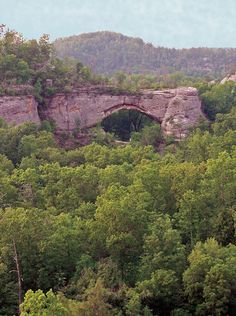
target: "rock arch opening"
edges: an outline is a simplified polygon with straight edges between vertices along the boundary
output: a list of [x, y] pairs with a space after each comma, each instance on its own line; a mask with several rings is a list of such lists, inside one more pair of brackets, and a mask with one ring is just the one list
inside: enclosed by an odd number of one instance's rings
[[[77, 126], [79, 120], [81, 129], [86, 129], [95, 126], [114, 112], [118, 112], [122, 109], [134, 109], [147, 115], [156, 121], [161, 123], [161, 127], [163, 134], [172, 136], [178, 139], [180, 134], [179, 129], [181, 125], [181, 137], [187, 135], [189, 127], [195, 125], [203, 115], [201, 108], [201, 103], [196, 88], [182, 88], [163, 90], [144, 90], [137, 94], [123, 93], [119, 94], [112, 93], [103, 89], [91, 87], [89, 88], [86, 87], [69, 94], [58, 93], [47, 100], [47, 105], [43, 111], [45, 119], [54, 121], [58, 131], [63, 131], [72, 132]], [[6, 117], [5, 113], [6, 107], [4, 109], [2, 117]], [[11, 105], [14, 105], [15, 101], [10, 101]]]
[[131, 137], [134, 133], [140, 133], [146, 127], [151, 126], [158, 125], [161, 131], [160, 123], [151, 116], [136, 108], [131, 106], [130, 107], [113, 109], [109, 109], [109, 112], [106, 113], [106, 117], [101, 121], [101, 126], [105, 132], [112, 133], [118, 140], [123, 141], [130, 141]]

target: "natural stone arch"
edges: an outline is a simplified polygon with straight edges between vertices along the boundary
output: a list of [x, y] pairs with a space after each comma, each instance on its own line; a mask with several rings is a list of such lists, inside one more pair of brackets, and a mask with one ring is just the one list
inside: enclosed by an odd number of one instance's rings
[[[155, 120], [161, 123], [161, 127], [164, 134], [172, 135], [178, 138], [184, 137], [187, 133], [189, 127], [195, 125], [203, 115], [201, 108], [201, 103], [196, 88], [184, 88], [170, 89], [158, 91], [148, 90], [141, 91], [139, 95], [111, 93], [108, 89], [93, 87], [79, 89], [72, 93], [65, 93], [57, 94], [46, 100], [46, 106], [40, 109], [40, 118], [54, 121], [58, 131], [70, 132], [75, 129], [78, 121], [80, 122], [80, 127], [87, 128], [94, 126], [116, 110], [133, 108], [151, 117]], [[8, 123], [17, 125], [29, 121], [39, 124], [40, 122], [37, 103], [32, 95], [24, 96], [6, 96], [0, 97], [0, 117], [3, 117]]]
[[147, 116], [158, 123], [161, 124], [161, 120], [158, 118], [154, 116], [146, 110], [139, 106], [131, 104], [117, 104], [119, 105], [114, 105], [114, 106], [108, 109], [103, 112], [103, 116], [102, 120], [110, 116], [114, 113], [116, 113], [122, 110], [132, 110], [137, 111]]
[[136, 132], [140, 132], [144, 127], [150, 124], [158, 125], [158, 129], [162, 128], [161, 127], [161, 121], [157, 118], [153, 116], [142, 108], [131, 104], [118, 104], [104, 111], [103, 116], [104, 117], [100, 123], [101, 128], [106, 132], [112, 133], [118, 140], [122, 142], [126, 142], [130, 140], [132, 133]]
[[204, 117], [201, 108], [201, 103], [196, 88], [182, 88], [162, 90], [160, 91], [148, 90], [142, 91], [139, 95], [123, 94], [118, 94], [114, 95], [107, 92], [96, 90], [90, 88], [88, 89], [83, 89], [74, 93], [66, 94], [58, 94], [48, 101], [48, 104], [45, 113], [45, 118], [54, 120], [58, 129], [62, 131], [72, 131], [76, 126], [76, 121], [79, 119], [82, 128], [88, 128], [94, 126], [106, 117], [119, 110], [124, 109], [135, 109], [151, 117], [160, 123], [164, 134], [172, 135], [178, 138], [184, 137], [187, 133], [188, 128], [198, 122], [200, 117]]

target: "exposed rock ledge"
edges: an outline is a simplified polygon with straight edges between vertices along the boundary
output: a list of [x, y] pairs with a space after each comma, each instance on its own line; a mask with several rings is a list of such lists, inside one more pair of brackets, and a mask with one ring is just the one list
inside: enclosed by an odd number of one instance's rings
[[[82, 128], [87, 128], [95, 125], [104, 118], [121, 109], [135, 109], [151, 117], [160, 123], [165, 134], [174, 136], [178, 138], [186, 136], [189, 127], [197, 123], [200, 117], [204, 117], [201, 108], [201, 104], [196, 88], [180, 88], [157, 91], [149, 90], [142, 91], [141, 95], [113, 95], [108, 92], [100, 92], [92, 88], [87, 89], [81, 89], [76, 92], [65, 94], [58, 94], [47, 100], [47, 107], [41, 112], [41, 116], [45, 118], [54, 120], [58, 129], [62, 131], [71, 131], [77, 126], [78, 122]], [[19, 124], [28, 121], [39, 123], [39, 119], [36, 102], [32, 96], [25, 96], [15, 97], [5, 96], [0, 98], [0, 115], [9, 123]]]
[[171, 89], [158, 91], [146, 90], [139, 95], [112, 95], [108, 93], [101, 94], [90, 90], [82, 90], [78, 93], [64, 94], [57, 94], [50, 100], [45, 114], [48, 119], [53, 119], [60, 130], [72, 131], [76, 127], [76, 122], [80, 122], [80, 127], [90, 127], [95, 125], [104, 118], [121, 109], [135, 109], [151, 117], [156, 121], [160, 122], [164, 133], [168, 135], [172, 134], [177, 138], [185, 136], [189, 127], [197, 123], [203, 115], [201, 108], [201, 103], [199, 99], [197, 90], [194, 88], [179, 88], [175, 89]]
[[229, 81], [231, 81], [236, 82], [236, 71], [235, 73], [227, 75], [220, 83], [223, 84]]
[[0, 97], [0, 117], [4, 118], [4, 119], [8, 124], [15, 125], [19, 125], [28, 121], [34, 122], [34, 123], [38, 124], [40, 123], [40, 119], [38, 114], [37, 103], [35, 99], [32, 95], [24, 95], [22, 96], [4, 96]]

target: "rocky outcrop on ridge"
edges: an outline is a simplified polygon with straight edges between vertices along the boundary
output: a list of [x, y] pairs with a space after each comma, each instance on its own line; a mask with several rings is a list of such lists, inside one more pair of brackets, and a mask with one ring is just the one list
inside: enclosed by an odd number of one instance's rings
[[54, 120], [59, 130], [66, 131], [72, 131], [78, 125], [82, 128], [87, 128], [95, 125], [113, 113], [122, 109], [135, 109], [147, 115], [160, 123], [165, 134], [174, 136], [178, 138], [186, 136], [189, 127], [194, 125], [204, 116], [201, 109], [201, 102], [198, 96], [198, 91], [194, 88], [177, 88], [157, 91], [149, 90], [142, 91], [139, 95], [112, 95], [105, 92], [101, 93], [97, 91], [89, 90], [82, 90], [76, 93], [64, 94], [58, 94], [49, 100], [47, 108], [45, 112], [46, 118]]
[[[194, 125], [204, 116], [201, 109], [201, 103], [196, 89], [189, 87], [156, 91], [152, 90], [143, 90], [140, 94], [136, 95], [120, 93], [112, 94], [105, 90], [92, 87], [87, 88], [82, 88], [77, 91], [69, 93], [56, 94], [52, 97], [47, 99], [47, 105], [40, 112], [40, 117], [54, 121], [58, 131], [71, 132], [77, 127], [84, 128], [92, 127], [113, 113], [122, 109], [132, 109], [137, 110], [147, 115], [160, 123], [164, 134], [168, 135], [172, 135], [176, 138], [181, 138], [187, 135], [189, 127]], [[20, 124], [29, 121], [38, 124], [40, 121], [38, 113], [37, 104], [33, 96], [6, 96], [0, 97], [0, 116], [4, 118], [8, 124]]]

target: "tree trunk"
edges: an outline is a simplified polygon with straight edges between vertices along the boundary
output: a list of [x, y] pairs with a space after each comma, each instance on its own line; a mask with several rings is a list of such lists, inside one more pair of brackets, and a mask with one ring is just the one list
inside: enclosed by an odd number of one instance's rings
[[17, 251], [15, 240], [13, 240], [14, 255], [14, 259], [16, 264], [16, 268], [18, 283], [18, 306], [19, 304], [18, 310], [19, 316], [21, 312], [20, 308], [20, 304], [21, 305], [23, 301], [22, 288], [22, 281], [20, 267], [19, 261], [19, 257]]

